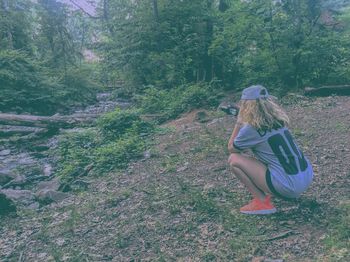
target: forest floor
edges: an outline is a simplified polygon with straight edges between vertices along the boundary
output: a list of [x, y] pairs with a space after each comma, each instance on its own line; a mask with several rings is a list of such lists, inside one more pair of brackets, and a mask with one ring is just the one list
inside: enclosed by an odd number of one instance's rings
[[2, 218], [0, 222], [0, 261], [255, 261], [350, 261], [350, 221], [350, 146], [350, 99], [346, 97], [309, 98], [299, 97], [284, 102], [291, 119], [292, 132], [305, 154], [313, 164], [315, 175], [313, 183], [307, 192], [297, 201], [286, 201], [274, 198], [278, 213], [267, 216], [249, 216], [238, 213], [239, 207], [251, 200], [249, 194], [228, 169], [227, 141], [234, 125], [234, 119], [216, 111], [206, 111], [205, 119], [196, 119], [202, 113], [192, 112], [164, 125], [153, 138], [149, 157], [132, 163], [127, 170], [91, 176], [89, 189], [60, 204], [52, 205], [37, 211], [22, 210], [17, 217]]

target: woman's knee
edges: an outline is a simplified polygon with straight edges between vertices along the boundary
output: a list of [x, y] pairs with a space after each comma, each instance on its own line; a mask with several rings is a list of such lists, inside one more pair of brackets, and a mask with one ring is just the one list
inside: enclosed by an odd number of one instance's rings
[[239, 153], [232, 153], [229, 157], [228, 162], [231, 167], [236, 167], [240, 166], [241, 160], [240, 162], [241, 158], [241, 157]]

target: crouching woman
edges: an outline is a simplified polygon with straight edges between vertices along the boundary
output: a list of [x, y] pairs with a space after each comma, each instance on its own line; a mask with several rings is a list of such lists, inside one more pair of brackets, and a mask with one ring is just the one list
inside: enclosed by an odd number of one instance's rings
[[[313, 178], [313, 173], [312, 166], [309, 161], [304, 155], [296, 143], [287, 127], [289, 120], [287, 115], [283, 109], [273, 101], [265, 87], [256, 84], [243, 90], [240, 103], [240, 109], [237, 121], [228, 144], [228, 149], [231, 154], [228, 160], [234, 174], [247, 188], [253, 197], [252, 201], [240, 209], [240, 213], [251, 214], [270, 214], [277, 211], [271, 201], [271, 195], [286, 198], [298, 198], [309, 186]], [[254, 158], [241, 153], [248, 149], [256, 156]]]

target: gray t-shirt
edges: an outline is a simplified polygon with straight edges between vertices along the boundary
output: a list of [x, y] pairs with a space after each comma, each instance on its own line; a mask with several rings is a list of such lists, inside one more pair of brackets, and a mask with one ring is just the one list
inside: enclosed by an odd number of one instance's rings
[[287, 197], [296, 197], [306, 190], [311, 182], [313, 175], [312, 167], [309, 161], [303, 154], [299, 147], [295, 142], [287, 127], [283, 127], [275, 130], [267, 131], [259, 131], [247, 123], [240, 130], [234, 141], [234, 147], [240, 150], [251, 149], [257, 158], [266, 165], [271, 174], [272, 183], [278, 193]]

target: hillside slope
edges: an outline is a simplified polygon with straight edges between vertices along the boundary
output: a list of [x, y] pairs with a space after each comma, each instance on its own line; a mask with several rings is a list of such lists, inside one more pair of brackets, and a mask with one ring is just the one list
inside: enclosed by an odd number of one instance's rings
[[292, 120], [292, 132], [314, 166], [315, 178], [311, 187], [299, 200], [290, 202], [274, 199], [279, 212], [270, 216], [256, 217], [241, 215], [237, 210], [250, 199], [246, 189], [234, 178], [227, 165], [227, 141], [234, 123], [233, 119], [218, 112], [199, 113], [195, 111], [165, 125], [153, 139], [153, 147], [144, 160], [132, 163], [127, 170], [91, 177], [89, 190], [78, 195], [62, 204], [46, 208], [39, 212], [22, 211], [19, 217], [2, 219], [0, 223], [0, 261], [7, 261], [183, 261], [264, 261], [270, 259], [281, 261], [349, 261], [350, 175], [349, 169], [350, 157], [350, 99], [346, 97], [334, 97], [311, 99], [300, 97], [285, 98], [285, 106]]

